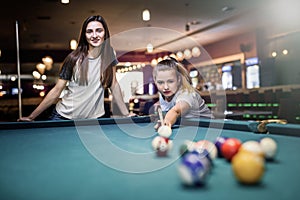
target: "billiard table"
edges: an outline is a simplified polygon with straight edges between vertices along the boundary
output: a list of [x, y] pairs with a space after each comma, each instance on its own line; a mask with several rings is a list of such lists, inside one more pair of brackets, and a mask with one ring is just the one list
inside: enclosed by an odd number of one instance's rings
[[[73, 120], [0, 123], [0, 198], [4, 200], [20, 199], [25, 200], [71, 200], [146, 199], [178, 199], [182, 200], [197, 199], [228, 199], [232, 200], [237, 199], [260, 199], [267, 200], [300, 199], [300, 158], [299, 154], [300, 138], [300, 125], [271, 123], [265, 124], [267, 131], [259, 132], [257, 128], [260, 122], [252, 121], [222, 120], [218, 119], [194, 119], [182, 120], [172, 127], [172, 133], [173, 147], [166, 157], [158, 157], [151, 145], [152, 140], [157, 134], [154, 129], [155, 120], [151, 115], [127, 118], [106, 118], [90, 120]], [[233, 174], [230, 163], [223, 158], [216, 158], [213, 162], [213, 167], [204, 186], [188, 187], [182, 184], [177, 169], [181, 157], [180, 153], [180, 147], [186, 139], [196, 141], [201, 139], [214, 140], [217, 136], [234, 137], [238, 138], [242, 141], [251, 140], [257, 140], [264, 137], [270, 137], [277, 141], [278, 147], [278, 153], [274, 160], [265, 162], [266, 170], [259, 184], [250, 186], [238, 183]]]

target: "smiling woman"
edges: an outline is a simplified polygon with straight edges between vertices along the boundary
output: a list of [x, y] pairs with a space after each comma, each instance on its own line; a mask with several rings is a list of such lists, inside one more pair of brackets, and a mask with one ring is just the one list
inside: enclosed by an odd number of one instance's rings
[[[112, 92], [113, 97], [121, 97], [121, 92], [119, 84], [115, 76], [115, 66], [118, 62], [113, 49], [110, 44], [110, 34], [106, 22], [102, 16], [97, 15], [88, 17], [84, 22], [82, 26], [79, 38], [78, 47], [67, 56], [63, 63], [59, 74], [59, 78], [56, 84], [35, 110], [27, 117], [21, 117], [18, 121], [32, 121], [40, 114], [58, 100], [55, 108], [50, 118], [51, 120], [64, 119], [75, 119], [98, 118], [105, 115], [104, 104], [104, 92], [105, 88], [110, 88]], [[115, 102], [119, 106], [120, 110], [123, 115], [130, 115], [124, 103], [121, 98], [114, 98]], [[61, 97], [62, 92], [64, 95]]]

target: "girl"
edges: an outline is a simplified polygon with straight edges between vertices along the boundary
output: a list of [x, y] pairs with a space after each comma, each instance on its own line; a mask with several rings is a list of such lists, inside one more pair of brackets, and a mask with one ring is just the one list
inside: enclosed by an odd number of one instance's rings
[[[110, 88], [115, 101], [123, 115], [130, 115], [127, 108], [123, 101], [120, 88], [115, 76], [115, 70], [114, 66], [118, 63], [113, 49], [110, 44], [110, 35], [107, 24], [102, 16], [89, 16], [83, 23], [79, 37], [78, 47], [67, 56], [64, 61], [61, 68], [58, 81], [39, 105], [28, 117], [22, 117], [17, 121], [32, 121], [46, 109], [54, 103], [57, 102], [56, 106], [50, 119], [72, 119], [99, 118], [105, 114], [104, 105], [104, 88]], [[63, 97], [59, 99], [60, 95], [64, 91]]]
[[[212, 118], [212, 114], [197, 90], [193, 88], [191, 84], [191, 80], [186, 69], [175, 59], [170, 57], [158, 63], [156, 67], [153, 70], [153, 78], [159, 92], [159, 103], [162, 109], [166, 113], [163, 124], [171, 127], [176, 121], [178, 117], [192, 118], [195, 117], [199, 118], [200, 117]], [[155, 129], [158, 129], [161, 123], [155, 124]]]

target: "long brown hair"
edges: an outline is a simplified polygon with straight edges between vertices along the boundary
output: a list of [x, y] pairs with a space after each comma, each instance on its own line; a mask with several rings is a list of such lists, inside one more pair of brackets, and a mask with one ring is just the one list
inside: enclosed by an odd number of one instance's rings
[[110, 43], [110, 35], [107, 24], [103, 17], [98, 15], [88, 17], [83, 23], [79, 36], [77, 48], [69, 54], [66, 58], [63, 63], [63, 67], [72, 68], [72, 71], [77, 62], [80, 67], [78, 81], [79, 85], [87, 85], [88, 83], [87, 77], [88, 65], [88, 53], [89, 45], [87, 41], [85, 36], [87, 25], [92, 21], [96, 21], [101, 22], [103, 26], [105, 31], [104, 40], [101, 46], [101, 62], [102, 72], [103, 72], [100, 76], [100, 80], [104, 88], [105, 87], [110, 87], [112, 83], [113, 77], [113, 66], [117, 65], [117, 60], [113, 49]]

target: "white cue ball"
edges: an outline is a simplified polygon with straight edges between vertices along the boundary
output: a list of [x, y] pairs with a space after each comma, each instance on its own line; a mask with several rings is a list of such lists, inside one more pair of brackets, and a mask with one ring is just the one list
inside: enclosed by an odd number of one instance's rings
[[264, 156], [264, 152], [260, 144], [260, 142], [253, 140], [249, 140], [242, 143], [242, 144], [239, 150], [239, 152], [241, 151], [245, 151], [250, 152], [263, 157]]
[[172, 131], [171, 127], [164, 125], [165, 126], [160, 126], [158, 130], [158, 134], [163, 137], [168, 138], [171, 136], [172, 132]]
[[275, 140], [269, 137], [265, 137], [260, 140], [261, 149], [262, 148], [264, 152], [264, 154], [266, 159], [274, 159], [275, 156], [277, 152], [277, 144]]

